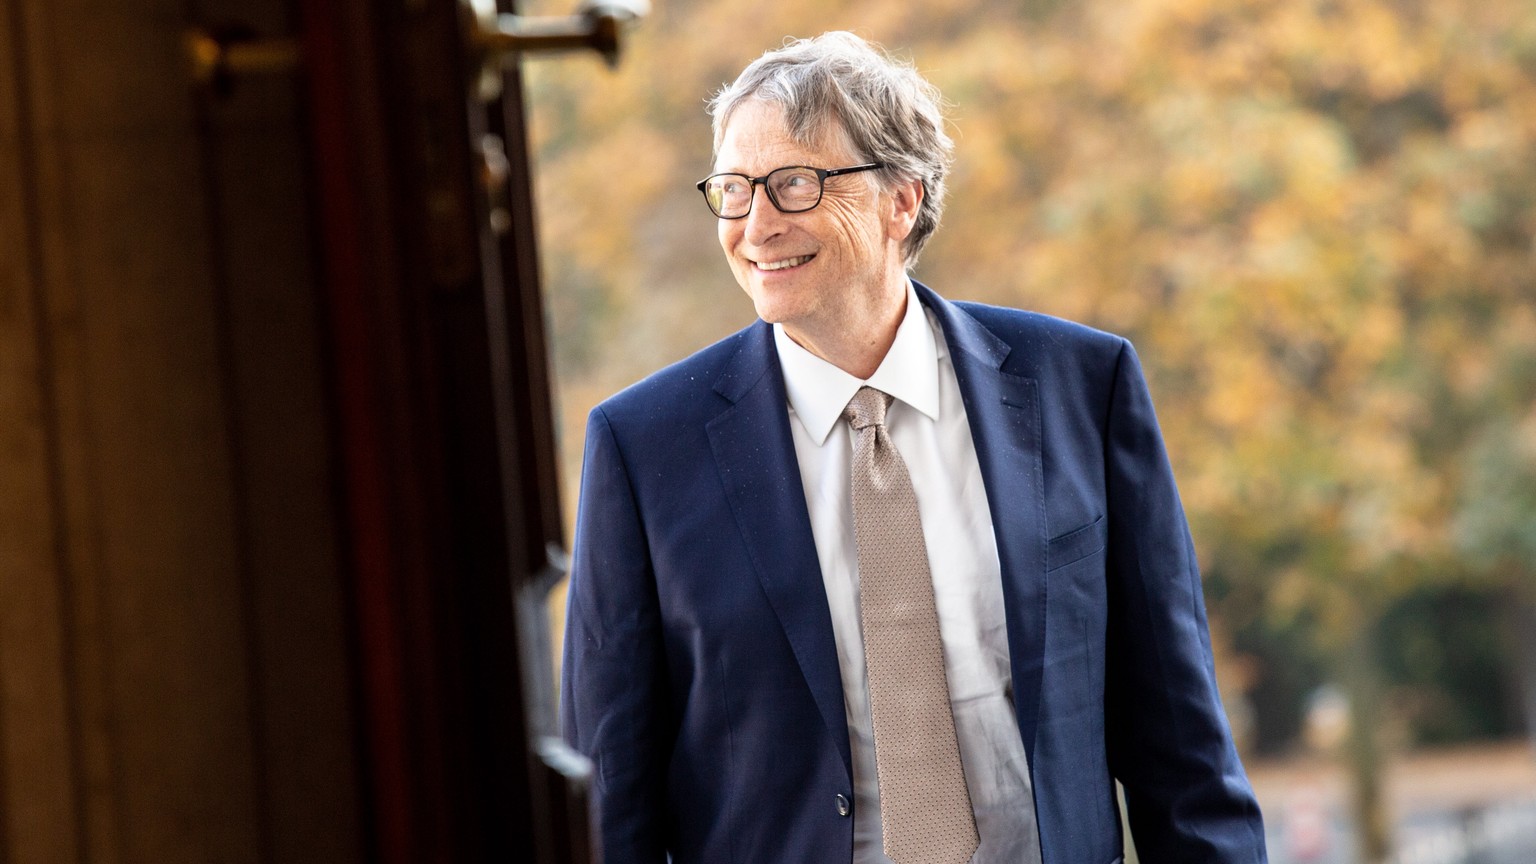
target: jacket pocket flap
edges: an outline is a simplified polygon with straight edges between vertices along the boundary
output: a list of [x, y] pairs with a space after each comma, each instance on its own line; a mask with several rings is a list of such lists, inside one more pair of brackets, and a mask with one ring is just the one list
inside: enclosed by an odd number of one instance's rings
[[1051, 571], [1078, 561], [1103, 549], [1107, 543], [1107, 519], [1100, 515], [1093, 522], [1050, 540], [1047, 547], [1046, 570]]

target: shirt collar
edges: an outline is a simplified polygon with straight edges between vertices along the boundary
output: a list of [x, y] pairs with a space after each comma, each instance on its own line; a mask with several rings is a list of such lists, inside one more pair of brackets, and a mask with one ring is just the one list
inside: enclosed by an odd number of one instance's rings
[[775, 341], [790, 404], [808, 433], [818, 446], [822, 445], [849, 401], [861, 386], [869, 385], [889, 394], [937, 421], [939, 413], [938, 345], [923, 307], [908, 279], [905, 313], [898, 327], [892, 346], [873, 375], [868, 380], [861, 380], [811, 353], [791, 339], [780, 324], [773, 325]]

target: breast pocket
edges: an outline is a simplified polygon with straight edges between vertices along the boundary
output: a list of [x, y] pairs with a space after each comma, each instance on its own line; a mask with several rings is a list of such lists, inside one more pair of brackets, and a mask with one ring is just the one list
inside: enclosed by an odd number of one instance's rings
[[1102, 723], [1103, 662], [1107, 613], [1107, 587], [1105, 579], [1105, 556], [1107, 545], [1107, 519], [1101, 516], [1091, 522], [1050, 540], [1047, 546], [1047, 577], [1046, 670], [1053, 698], [1046, 712], [1058, 722], [1080, 726], [1085, 723]]
[[1100, 515], [1093, 522], [1052, 539], [1047, 543], [1046, 567], [1048, 573], [1079, 561], [1103, 550], [1107, 544], [1107, 519]]

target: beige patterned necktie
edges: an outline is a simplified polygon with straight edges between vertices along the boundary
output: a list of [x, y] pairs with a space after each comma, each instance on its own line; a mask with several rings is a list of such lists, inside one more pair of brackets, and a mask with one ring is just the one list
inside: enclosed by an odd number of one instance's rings
[[916, 500], [907, 469], [884, 426], [890, 395], [863, 386], [850, 401], [843, 415], [856, 434], [851, 471], [861, 614], [876, 755], [885, 854], [897, 864], [966, 864], [978, 846], [978, 839], [955, 732], [931, 578]]

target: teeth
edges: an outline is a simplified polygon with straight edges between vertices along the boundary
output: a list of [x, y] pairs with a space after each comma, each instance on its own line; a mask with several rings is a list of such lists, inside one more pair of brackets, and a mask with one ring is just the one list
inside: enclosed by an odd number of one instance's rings
[[809, 261], [814, 256], [809, 255], [786, 259], [775, 262], [759, 262], [758, 267], [763, 270], [772, 271], [794, 267]]

